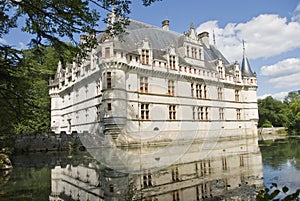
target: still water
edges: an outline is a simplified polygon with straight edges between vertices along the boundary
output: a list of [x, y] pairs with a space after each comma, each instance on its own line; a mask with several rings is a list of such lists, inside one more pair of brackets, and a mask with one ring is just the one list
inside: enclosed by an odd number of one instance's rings
[[35, 200], [39, 201], [50, 200], [142, 200], [255, 200], [255, 192], [264, 186], [269, 187], [273, 182], [281, 186], [289, 186], [289, 192], [293, 192], [300, 187], [300, 149], [299, 140], [294, 139], [272, 142], [266, 142], [258, 146], [256, 139], [243, 139], [245, 140], [224, 141], [187, 144], [170, 144], [163, 147], [136, 147], [124, 149], [111, 147], [95, 147], [83, 152], [78, 151], [74, 153], [35, 153], [24, 155], [15, 155], [12, 160], [15, 168], [0, 178], [0, 200]]

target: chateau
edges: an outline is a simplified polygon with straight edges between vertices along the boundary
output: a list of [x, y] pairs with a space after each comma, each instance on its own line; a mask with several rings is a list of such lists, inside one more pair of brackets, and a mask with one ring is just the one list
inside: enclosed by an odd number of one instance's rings
[[[63, 68], [59, 63], [55, 78], [50, 81], [51, 111], [51, 129], [56, 133], [64, 132], [69, 133], [75, 132], [80, 133], [86, 132], [103, 135], [105, 139], [113, 140], [122, 144], [127, 144], [139, 142], [164, 142], [176, 139], [178, 140], [203, 139], [209, 137], [215, 137], [227, 139], [246, 137], [257, 137], [258, 110], [257, 105], [257, 84], [256, 75], [251, 69], [245, 52], [240, 65], [238, 62], [230, 63], [214, 45], [209, 43], [209, 32], [196, 33], [193, 23], [187, 32], [180, 34], [169, 30], [169, 20], [162, 21], [162, 28], [136, 21], [130, 19], [130, 23], [126, 28], [126, 34], [114, 37], [104, 33], [96, 35], [98, 45], [88, 53], [89, 56], [79, 63], [74, 62]], [[84, 43], [87, 36], [82, 35], [80, 41]]]

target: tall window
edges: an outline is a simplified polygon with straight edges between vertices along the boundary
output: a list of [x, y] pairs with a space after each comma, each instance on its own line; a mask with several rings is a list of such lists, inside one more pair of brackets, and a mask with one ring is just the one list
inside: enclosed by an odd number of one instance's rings
[[235, 101], [238, 102], [239, 102], [240, 97], [239, 96], [239, 90], [235, 90]]
[[105, 50], [105, 58], [109, 58], [110, 56], [110, 47], [106, 47]]
[[199, 107], [198, 111], [199, 113], [197, 114], [200, 114], [199, 118], [200, 120], [204, 120], [205, 118], [204, 119], [205, 115], [204, 116], [205, 113], [204, 112], [205, 108], [203, 107]]
[[176, 118], [176, 105], [170, 105], [169, 108], [169, 119], [171, 120], [175, 120]]
[[237, 119], [237, 120], [241, 120], [241, 109], [236, 109]]
[[88, 122], [89, 113], [89, 109], [85, 109], [85, 121]]
[[223, 71], [223, 67], [219, 66], [218, 68], [219, 78], [223, 79], [224, 78]]
[[111, 111], [112, 110], [112, 106], [111, 103], [107, 103], [107, 111]]
[[140, 108], [141, 115], [141, 119], [146, 120], [150, 119], [149, 118], [149, 104], [141, 104], [141, 110]]
[[200, 48], [198, 54], [199, 52], [199, 58], [201, 61], [202, 57], [202, 53]]
[[195, 58], [195, 48], [192, 47], [191, 49], [192, 53], [192, 58]]
[[196, 84], [196, 97], [198, 98], [202, 98], [202, 92], [201, 85], [200, 84]]
[[[199, 172], [201, 176], [202, 176], [206, 175], [211, 174], [211, 161], [209, 160], [202, 160], [204, 161], [200, 161], [199, 166], [199, 171], [201, 172]], [[198, 172], [198, 166], [197, 168], [197, 174]]]
[[100, 110], [101, 112], [100, 105], [97, 105], [96, 108], [96, 117], [97, 121], [100, 121], [101, 119], [101, 114]]
[[168, 94], [174, 96], [175, 92], [175, 84], [173, 80], [169, 80], [168, 83]]
[[194, 97], [194, 85], [195, 84], [191, 83], [191, 96]]
[[147, 187], [152, 186], [152, 177], [151, 173], [145, 173], [143, 176], [143, 183], [144, 187]]
[[100, 80], [97, 80], [96, 83], [96, 95], [99, 95], [101, 92], [101, 84]]
[[195, 85], [196, 93], [196, 97], [199, 98], [205, 98], [206, 100], [207, 96], [207, 88], [205, 84], [197, 84]]
[[240, 155], [240, 166], [243, 167], [245, 166], [244, 157], [243, 155]]
[[173, 201], [180, 201], [179, 191], [177, 190], [175, 191], [173, 191]]
[[144, 93], [148, 93], [148, 77], [140, 77], [140, 91]]
[[223, 88], [219, 87], [218, 88], [217, 90], [218, 94], [218, 100], [222, 100], [223, 98]]
[[85, 96], [87, 99], [88, 93], [88, 85], [89, 84], [85, 85]]
[[111, 84], [112, 81], [111, 72], [107, 72], [106, 75], [106, 82], [108, 90], [110, 88], [112, 88], [112, 82]]
[[224, 120], [224, 108], [219, 108], [219, 120]]
[[192, 107], [193, 112], [192, 110], [193, 118], [193, 120], [196, 120], [197, 119], [196, 115], [197, 109], [197, 107]]
[[170, 69], [172, 70], [176, 70], [176, 66], [175, 65], [176, 63], [175, 56], [169, 56], [169, 61]]
[[142, 64], [149, 65], [149, 50], [142, 50]]
[[172, 181], [178, 181], [179, 179], [178, 167], [174, 167], [172, 170]]
[[228, 166], [227, 165], [227, 159], [224, 155], [224, 157], [222, 157], [222, 168], [224, 171], [227, 170]]
[[207, 93], [207, 86], [205, 85], [203, 85], [204, 98], [207, 99], [208, 98]]
[[209, 108], [207, 106], [205, 109], [205, 119], [208, 120], [209, 118]]
[[240, 75], [239, 71], [236, 71], [235, 74], [235, 80], [236, 82], [240, 82]]

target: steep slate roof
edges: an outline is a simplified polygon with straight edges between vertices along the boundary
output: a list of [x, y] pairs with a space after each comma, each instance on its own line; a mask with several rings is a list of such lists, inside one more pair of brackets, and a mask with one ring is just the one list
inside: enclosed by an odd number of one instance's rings
[[[181, 34], [172, 31], [161, 29], [163, 28], [132, 20], [131, 19], [129, 24], [126, 28], [127, 33], [123, 35], [121, 40], [117, 37], [114, 38], [114, 48], [126, 51], [127, 52], [135, 52], [138, 48], [138, 43], [144, 40], [148, 40], [153, 51], [153, 55], [155, 59], [166, 60], [163, 57], [166, 49], [172, 46], [177, 49], [183, 46], [185, 35]], [[210, 70], [215, 71], [214, 61], [218, 59], [222, 59], [226, 67], [230, 64], [228, 61], [223, 55], [215, 46], [211, 45], [209, 48], [203, 45], [204, 53], [204, 59], [205, 65], [204, 67]], [[179, 58], [179, 62], [185, 65], [189, 63], [183, 58]], [[252, 72], [246, 69], [245, 72]], [[99, 40], [99, 38], [105, 36], [97, 36]], [[229, 72], [227, 68], [225, 72]]]
[[245, 77], [255, 77], [255, 76], [251, 69], [248, 59], [245, 55], [246, 54], [244, 54], [242, 62], [241, 71], [242, 71], [242, 75]]
[[131, 20], [129, 25], [126, 29], [127, 33], [123, 35], [123, 40], [121, 41], [117, 38], [114, 39], [114, 43], [116, 48], [119, 49], [123, 49], [129, 51], [133, 51], [137, 49], [137, 43], [142, 41], [146, 39], [149, 40], [152, 49], [163, 50], [172, 45], [177, 46], [177, 41], [178, 39], [181, 35], [171, 31], [166, 31], [158, 27], [157, 27], [143, 23]]

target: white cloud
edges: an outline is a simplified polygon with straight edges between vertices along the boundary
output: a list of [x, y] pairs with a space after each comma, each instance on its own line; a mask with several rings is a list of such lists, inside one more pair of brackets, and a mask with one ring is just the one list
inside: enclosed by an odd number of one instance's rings
[[273, 83], [275, 88], [288, 88], [298, 86], [300, 86], [300, 72], [296, 73], [288, 75], [276, 77], [269, 80], [270, 83]]
[[265, 94], [261, 96], [258, 97], [258, 99], [263, 99], [269, 96], [271, 96], [275, 99], [282, 101], [283, 101], [286, 96], [287, 96], [289, 92], [278, 92], [280, 93], [270, 94]]
[[228, 59], [229, 61], [240, 60], [242, 56], [242, 41], [245, 40], [246, 44], [246, 52], [248, 57], [252, 59], [261, 58], [266, 58], [278, 55], [284, 52], [300, 47], [300, 22], [294, 21], [288, 22], [286, 18], [283, 18], [277, 15], [269, 14], [262, 14], [245, 23], [236, 23], [238, 24], [230, 23], [223, 28], [218, 27], [218, 21], [209, 21], [202, 24], [196, 29], [198, 33], [205, 31], [209, 32], [212, 37], [214, 31], [216, 40], [217, 46]]
[[1, 38], [0, 39], [0, 43], [5, 44], [7, 44], [7, 41], [5, 39]]
[[300, 78], [299, 80], [300, 74], [300, 58], [288, 58], [277, 63], [269, 66], [263, 66], [261, 69], [261, 74], [265, 76], [269, 76], [272, 78], [267, 81], [270, 83], [272, 83], [275, 88], [287, 88], [291, 87], [300, 86]]
[[261, 74], [265, 76], [279, 76], [290, 75], [294, 73], [299, 73], [300, 71], [300, 58], [288, 58], [277, 63], [269, 66], [265, 66], [261, 67]]

